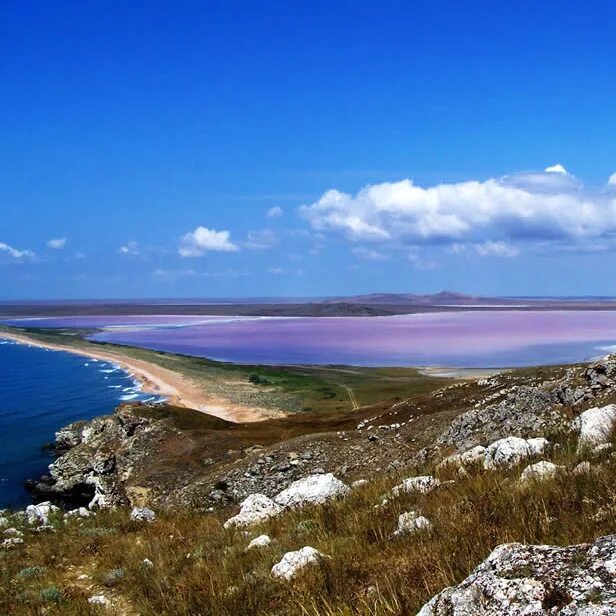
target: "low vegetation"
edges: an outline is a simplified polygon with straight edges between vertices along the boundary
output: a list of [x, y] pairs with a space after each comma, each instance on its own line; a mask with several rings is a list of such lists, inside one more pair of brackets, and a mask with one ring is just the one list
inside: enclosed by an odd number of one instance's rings
[[[442, 588], [458, 583], [500, 543], [517, 542], [562, 545], [584, 542], [614, 531], [616, 463], [607, 448], [592, 461], [592, 471], [580, 475], [571, 471], [584, 457], [576, 452], [575, 443], [559, 435], [550, 436], [556, 444], [548, 459], [566, 468], [553, 479], [521, 484], [518, 478], [526, 463], [508, 470], [487, 471], [476, 467], [463, 476], [452, 469], [440, 471], [441, 485], [428, 494], [402, 494], [392, 499], [391, 488], [412, 472], [390, 474], [354, 489], [351, 495], [329, 504], [287, 512], [245, 532], [223, 529], [223, 523], [235, 510], [207, 514], [191, 512], [161, 513], [151, 525], [130, 521], [128, 510], [100, 511], [95, 517], [67, 522], [54, 520], [55, 532], [25, 534], [24, 544], [0, 553], [0, 614], [93, 614], [103, 609], [87, 602], [91, 596], [102, 595], [111, 601], [112, 610], [119, 614], [228, 615], [247, 614], [292, 616], [412, 614]], [[269, 573], [285, 552], [310, 545], [327, 556], [318, 566], [307, 568], [291, 582], [276, 581]], [[393, 539], [399, 514], [411, 510], [419, 511], [431, 521], [431, 530]], [[274, 540], [269, 545], [245, 551], [250, 540], [264, 532]], [[436, 472], [433, 467], [415, 468], [416, 474]]]

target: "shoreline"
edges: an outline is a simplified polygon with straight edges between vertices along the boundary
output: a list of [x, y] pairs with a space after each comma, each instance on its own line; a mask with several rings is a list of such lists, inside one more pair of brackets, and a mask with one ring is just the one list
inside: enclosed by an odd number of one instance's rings
[[115, 351], [95, 349], [91, 350], [75, 348], [68, 345], [45, 343], [29, 337], [25, 334], [0, 331], [0, 339], [4, 338], [20, 344], [57, 351], [61, 351], [116, 364], [142, 385], [143, 391], [163, 397], [172, 405], [205, 413], [233, 423], [252, 423], [272, 418], [276, 413], [264, 409], [242, 406], [207, 393], [197, 386], [192, 380], [181, 374], [144, 360], [132, 358]]

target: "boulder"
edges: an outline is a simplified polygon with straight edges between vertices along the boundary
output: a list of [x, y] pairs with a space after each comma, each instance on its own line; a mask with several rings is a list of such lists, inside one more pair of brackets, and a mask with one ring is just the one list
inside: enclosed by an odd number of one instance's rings
[[311, 475], [292, 483], [289, 487], [278, 494], [274, 497], [274, 501], [279, 505], [283, 507], [299, 507], [308, 505], [321, 504], [333, 498], [344, 496], [350, 492], [350, 488], [345, 484], [339, 480], [331, 473]]
[[65, 513], [64, 516], [65, 519], [74, 518], [86, 518], [95, 515], [94, 512], [85, 507], [79, 507], [79, 508], [71, 510]]
[[541, 461], [527, 466], [523, 471], [520, 477], [520, 481], [523, 483], [537, 482], [549, 480], [555, 478], [559, 471], [564, 469], [564, 467], [556, 465], [548, 461]]
[[251, 550], [255, 548], [259, 548], [268, 546], [271, 542], [271, 538], [266, 534], [262, 534], [251, 541], [247, 546], [246, 551]]
[[274, 565], [271, 571], [272, 577], [279, 578], [289, 581], [299, 573], [305, 567], [317, 564], [323, 556], [319, 551], [309, 546], [305, 546], [299, 550], [285, 553], [281, 561]]
[[616, 418], [616, 404], [612, 404], [602, 407], [595, 407], [583, 412], [573, 421], [572, 426], [573, 430], [579, 432], [578, 447], [578, 451], [595, 448], [599, 445], [608, 443], [611, 433], [615, 426]]
[[444, 468], [450, 466], [457, 468], [462, 468], [465, 466], [479, 463], [483, 463], [485, 456], [486, 448], [480, 445], [478, 445], [465, 452], [457, 454], [454, 454], [446, 458], [439, 464], [438, 468]]
[[26, 509], [27, 520], [29, 524], [38, 524], [47, 525], [49, 522], [49, 515], [61, 510], [59, 508], [48, 501], [37, 504], [39, 505], [29, 505]]
[[394, 496], [398, 496], [402, 493], [419, 493], [424, 494], [428, 493], [440, 485], [440, 480], [431, 476], [418, 476], [405, 479], [402, 483], [396, 486], [392, 489], [392, 493]]
[[351, 487], [355, 489], [356, 488], [362, 487], [368, 484], [368, 480], [364, 479], [358, 479], [351, 484]]
[[544, 451], [548, 443], [547, 439], [531, 439], [527, 440], [519, 437], [507, 437], [494, 442], [486, 448], [484, 460], [484, 468], [491, 470], [501, 467], [508, 467], [516, 465], [526, 458], [535, 455], [539, 454]]
[[507, 544], [499, 546], [460, 585], [446, 589], [437, 595], [420, 610], [418, 616], [494, 616], [498, 615], [523, 616], [557, 614], [561, 616], [571, 616], [583, 614], [587, 616], [616, 615], [616, 534], [597, 539], [594, 543], [563, 547], [540, 545]]
[[270, 518], [278, 515], [283, 511], [283, 507], [266, 496], [262, 494], [250, 494], [240, 505], [240, 512], [225, 522], [223, 527], [226, 529], [234, 527], [243, 527], [263, 522]]
[[148, 508], [142, 507], [134, 507], [131, 512], [130, 517], [132, 521], [142, 522], [146, 522], [150, 523], [156, 521], [156, 515], [154, 511]]
[[572, 473], [577, 476], [582, 476], [588, 474], [592, 472], [592, 465], [587, 461], [582, 461], [573, 468]]
[[393, 535], [395, 538], [425, 530], [429, 530], [432, 526], [431, 522], [425, 517], [414, 511], [406, 512], [399, 515], [397, 528]]

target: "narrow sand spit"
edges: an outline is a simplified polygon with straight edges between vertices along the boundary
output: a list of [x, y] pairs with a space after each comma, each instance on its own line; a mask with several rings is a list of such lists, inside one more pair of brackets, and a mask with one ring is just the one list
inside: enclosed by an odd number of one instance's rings
[[22, 344], [60, 351], [64, 351], [87, 357], [111, 362], [118, 365], [129, 373], [143, 385], [144, 391], [164, 397], [173, 405], [193, 409], [236, 423], [241, 423], [261, 421], [281, 414], [264, 408], [243, 406], [208, 393], [200, 388], [190, 379], [179, 373], [146, 361], [125, 356], [121, 353], [109, 350], [87, 349], [78, 349], [68, 345], [49, 344], [38, 341], [25, 335], [1, 331], [0, 338], [9, 339]]

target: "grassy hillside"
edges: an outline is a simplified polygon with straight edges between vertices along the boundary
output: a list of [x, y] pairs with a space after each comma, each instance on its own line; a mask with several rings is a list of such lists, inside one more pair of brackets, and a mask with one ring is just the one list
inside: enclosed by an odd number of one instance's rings
[[[236, 509], [210, 514], [161, 514], [153, 524], [131, 523], [127, 510], [98, 513], [94, 518], [70, 522], [54, 521], [55, 533], [26, 532], [24, 545], [2, 553], [0, 575], [0, 612], [10, 614], [86, 614], [100, 611], [86, 602], [88, 597], [102, 593], [114, 604], [111, 613], [154, 615], [266, 615], [295, 616], [412, 614], [436, 592], [463, 579], [497, 544], [514, 541], [563, 545], [582, 542], [615, 531], [616, 493], [614, 486], [616, 466], [608, 452], [593, 461], [593, 471], [583, 476], [570, 473], [580, 459], [569, 440], [554, 434], [558, 446], [549, 459], [567, 468], [554, 480], [523, 486], [519, 483], [520, 467], [494, 472], [474, 469], [465, 478], [451, 473], [440, 474], [444, 484], [430, 494], [403, 495], [380, 505], [392, 486], [410, 473], [387, 475], [353, 491], [350, 496], [327, 505], [290, 512], [250, 530], [250, 534], [222, 529], [222, 523]], [[286, 551], [298, 549], [308, 544], [328, 556], [318, 566], [303, 571], [294, 582], [281, 582], [271, 578], [270, 569]], [[398, 514], [410, 510], [418, 510], [432, 522], [433, 530], [393, 540]], [[245, 551], [250, 538], [265, 532], [275, 541], [268, 547]], [[416, 473], [435, 472], [430, 466], [415, 469]], [[151, 568], [143, 564], [146, 558], [152, 562]]]

